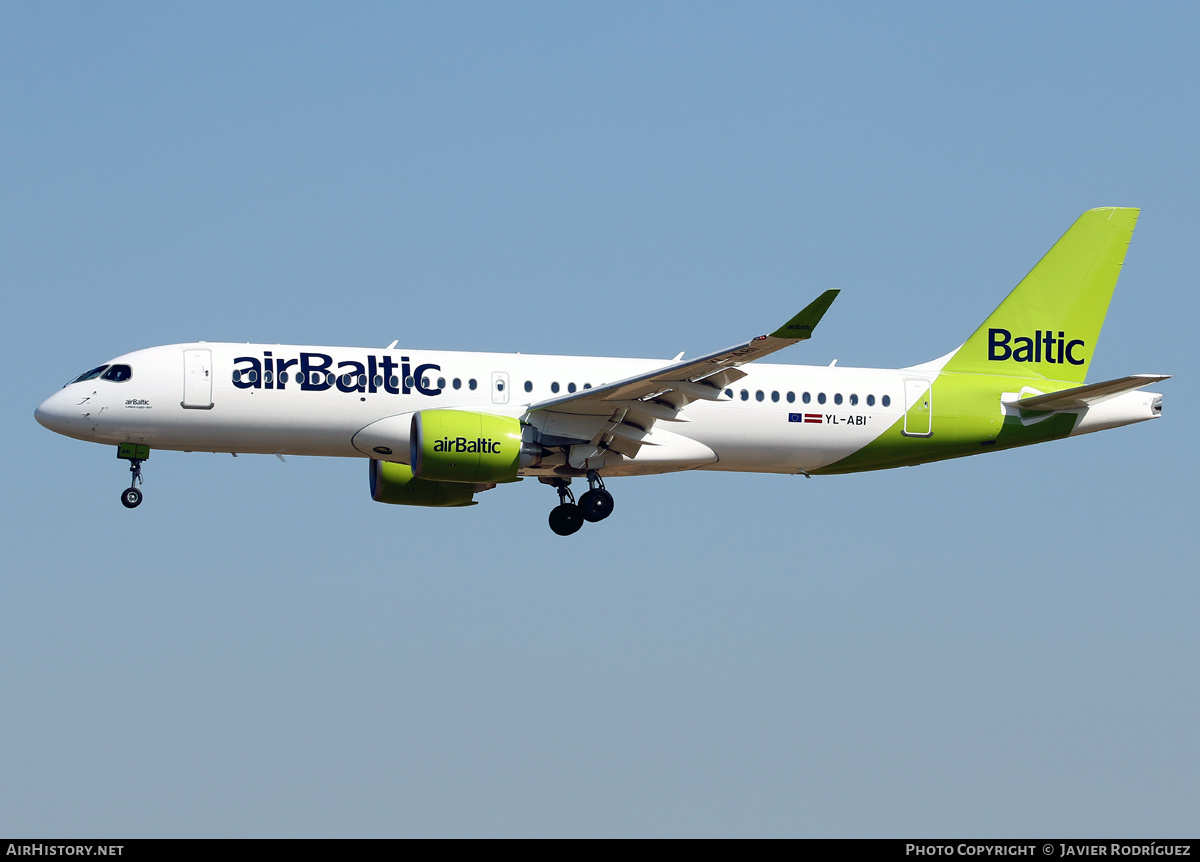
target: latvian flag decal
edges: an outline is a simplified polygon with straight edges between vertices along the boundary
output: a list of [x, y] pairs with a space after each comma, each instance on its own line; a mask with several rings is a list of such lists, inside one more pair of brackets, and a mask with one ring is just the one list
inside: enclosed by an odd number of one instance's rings
[[788, 422], [792, 422], [810, 424], [821, 424], [823, 419], [821, 414], [815, 414], [807, 413], [803, 414], [797, 413], [790, 413]]

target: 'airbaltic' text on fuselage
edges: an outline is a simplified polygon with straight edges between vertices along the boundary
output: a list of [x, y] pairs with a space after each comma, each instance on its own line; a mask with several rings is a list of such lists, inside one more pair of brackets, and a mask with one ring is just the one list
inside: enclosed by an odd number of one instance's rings
[[411, 394], [414, 390], [419, 394], [433, 396], [441, 394], [441, 386], [429, 386], [428, 373], [442, 370], [439, 365], [426, 363], [412, 367], [409, 356], [401, 356], [399, 365], [388, 354], [381, 357], [367, 355], [365, 363], [354, 360], [339, 361], [335, 366], [333, 357], [323, 353], [301, 352], [298, 359], [274, 357], [271, 351], [264, 351], [262, 358], [246, 356], [236, 358], [232, 382], [238, 389], [285, 389], [289, 380], [289, 368], [295, 368], [291, 373], [302, 391], [323, 391], [333, 388], [346, 393], [368, 393]]

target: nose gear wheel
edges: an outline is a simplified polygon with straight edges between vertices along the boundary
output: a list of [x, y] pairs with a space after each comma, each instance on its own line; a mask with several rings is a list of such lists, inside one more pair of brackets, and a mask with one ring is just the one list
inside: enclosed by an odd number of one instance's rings
[[123, 444], [118, 447], [118, 459], [129, 460], [131, 477], [130, 486], [121, 492], [121, 504], [128, 509], [133, 509], [140, 505], [143, 499], [143, 494], [139, 487], [143, 483], [142, 470], [142, 464], [149, 456], [149, 447], [142, 444]]

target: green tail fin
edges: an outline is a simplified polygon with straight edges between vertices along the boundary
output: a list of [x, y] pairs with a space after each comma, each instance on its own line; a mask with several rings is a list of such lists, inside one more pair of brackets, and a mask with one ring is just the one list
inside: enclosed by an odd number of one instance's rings
[[943, 367], [946, 372], [997, 374], [1083, 383], [1138, 216], [1139, 209], [1106, 207], [1085, 212]]

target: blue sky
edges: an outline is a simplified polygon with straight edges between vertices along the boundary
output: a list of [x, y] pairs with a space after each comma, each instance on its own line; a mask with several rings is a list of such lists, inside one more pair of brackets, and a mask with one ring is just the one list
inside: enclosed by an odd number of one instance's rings
[[[13, 367], [2, 422], [10, 458], [0, 546], [0, 833], [50, 836], [406, 836], [429, 835], [1155, 836], [1196, 834], [1200, 794], [1195, 485], [1198, 64], [1194, 48], [1200, 15], [1188, 4], [353, 4], [7, 4], [0, 11], [0, 319]], [[1026, 450], [884, 473], [822, 478], [700, 474], [615, 481], [617, 514], [565, 541], [545, 527], [552, 492], [532, 481], [494, 491], [468, 511], [408, 510], [371, 503], [363, 462], [157, 452], [146, 466], [146, 504], [129, 513], [117, 501], [128, 475], [109, 449], [55, 436], [33, 422], [33, 407], [70, 377], [128, 349], [196, 339], [661, 357], [712, 350], [772, 329], [828, 287], [843, 291], [813, 340], [781, 355], [781, 362], [895, 367], [930, 359], [958, 345], [1084, 209], [1107, 204], [1144, 208], [1090, 376], [1169, 372], [1161, 421]]]

